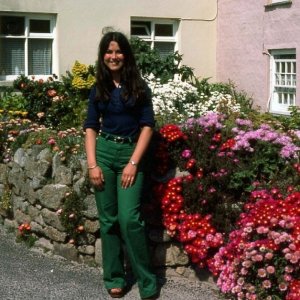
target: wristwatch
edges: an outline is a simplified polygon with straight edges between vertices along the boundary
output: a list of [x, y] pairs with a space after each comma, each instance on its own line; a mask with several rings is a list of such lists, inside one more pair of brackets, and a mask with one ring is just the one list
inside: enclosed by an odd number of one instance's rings
[[137, 163], [135, 161], [131, 160], [128, 162], [132, 165], [137, 167]]

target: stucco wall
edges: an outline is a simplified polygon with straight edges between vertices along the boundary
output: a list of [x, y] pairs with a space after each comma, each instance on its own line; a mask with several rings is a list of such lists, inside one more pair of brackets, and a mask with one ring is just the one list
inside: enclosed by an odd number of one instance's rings
[[53, 0], [49, 1], [37, 0], [1, 0], [0, 5], [0, 11], [42, 13], [52, 13], [57, 15], [57, 45], [59, 57], [58, 64], [58, 73], [62, 74], [71, 67], [73, 63], [76, 59], [84, 63], [88, 63], [92, 64], [96, 61], [97, 48], [101, 35], [102, 28], [106, 26], [111, 26], [129, 35], [130, 31], [130, 17], [137, 17], [172, 18], [180, 20], [179, 33], [180, 39], [179, 48], [179, 52], [184, 55], [184, 63], [194, 68], [197, 75], [205, 77], [210, 77], [215, 78], [216, 62], [216, 22], [215, 18], [217, 11], [217, 0], [206, 1], [204, 0], [187, 0], [184, 2], [177, 0], [168, 0], [164, 1], [154, 0], [150, 1], [146, 0], [136, 0], [128, 1], [118, 0], [114, 1], [74, 0]]
[[[268, 50], [291, 48], [296, 48], [297, 65], [299, 64], [300, 50], [300, 5], [299, 1], [293, 1], [291, 5], [283, 5], [279, 6], [265, 7], [267, 0], [253, 1], [225, 0], [219, 0], [219, 12], [217, 28], [218, 33], [217, 42], [217, 80], [226, 82], [231, 79], [237, 85], [239, 89], [244, 90], [251, 96], [253, 96], [256, 105], [260, 106], [262, 110], [266, 110], [269, 97], [270, 97], [269, 72], [269, 56], [265, 53]], [[297, 90], [300, 90], [300, 83], [298, 79]], [[299, 96], [295, 104], [300, 105]], [[299, 78], [299, 70], [296, 77]]]

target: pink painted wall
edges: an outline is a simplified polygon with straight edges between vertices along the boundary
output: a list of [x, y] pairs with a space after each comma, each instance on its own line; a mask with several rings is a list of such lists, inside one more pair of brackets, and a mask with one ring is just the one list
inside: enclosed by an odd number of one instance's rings
[[268, 0], [252, 0], [248, 1], [234, 0], [219, 0], [219, 11], [217, 29], [217, 81], [226, 82], [230, 80], [234, 82], [239, 90], [244, 90], [249, 95], [253, 97], [255, 105], [260, 107], [264, 112], [267, 108], [267, 103], [270, 95], [269, 74], [269, 57], [266, 53], [267, 50], [294, 48], [296, 49], [297, 68], [297, 95], [296, 104], [300, 107], [300, 64], [300, 1], [294, 0], [291, 5], [270, 6], [266, 7]]

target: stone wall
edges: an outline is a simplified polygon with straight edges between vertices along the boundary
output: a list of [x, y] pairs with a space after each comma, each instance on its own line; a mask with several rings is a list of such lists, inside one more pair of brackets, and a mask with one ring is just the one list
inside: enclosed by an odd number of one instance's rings
[[[0, 164], [0, 222], [7, 228], [17, 229], [19, 225], [25, 222], [30, 224], [32, 233], [36, 239], [35, 246], [68, 259], [84, 263], [91, 263], [101, 266], [101, 239], [99, 233], [99, 225], [96, 207], [92, 188], [88, 184], [86, 161], [75, 157], [69, 160], [68, 166], [62, 161], [57, 153], [53, 154], [51, 150], [40, 145], [35, 145], [28, 149], [18, 149], [15, 153], [13, 160], [7, 164]], [[154, 266], [160, 269], [169, 270], [190, 277], [195, 275], [189, 265], [189, 259], [182, 249], [180, 244], [172, 240], [160, 226], [150, 226], [148, 231]], [[66, 194], [74, 191], [84, 203], [83, 218], [83, 224], [84, 230], [75, 243], [70, 243], [70, 238], [61, 222], [59, 214], [65, 200]], [[11, 203], [9, 208], [7, 202]]]

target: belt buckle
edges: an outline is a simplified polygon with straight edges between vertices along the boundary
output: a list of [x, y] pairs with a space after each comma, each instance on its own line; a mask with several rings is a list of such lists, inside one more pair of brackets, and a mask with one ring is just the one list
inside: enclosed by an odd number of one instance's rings
[[124, 143], [124, 141], [125, 139], [119, 136], [116, 137], [116, 142], [120, 143]]

